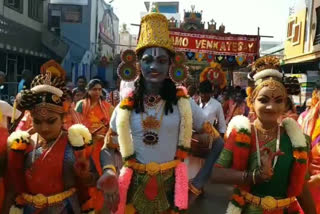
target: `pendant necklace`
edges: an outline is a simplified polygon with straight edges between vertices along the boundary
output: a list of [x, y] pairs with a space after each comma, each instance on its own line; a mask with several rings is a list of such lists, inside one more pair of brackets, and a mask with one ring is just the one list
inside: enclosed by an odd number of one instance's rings
[[[140, 113], [141, 117], [141, 121], [144, 132], [143, 137], [143, 142], [147, 145], [154, 145], [158, 143], [159, 139], [158, 133], [160, 129], [164, 114], [164, 103], [166, 102], [164, 102], [160, 105], [158, 105], [158, 107], [154, 116], [153, 115], [149, 115], [146, 111], [147, 117], [145, 118], [143, 118], [143, 112]], [[157, 116], [160, 110], [162, 110], [161, 117], [160, 115], [160, 120], [158, 120]]]
[[150, 108], [156, 108], [158, 104], [159, 104], [161, 100], [161, 96], [159, 95], [148, 95], [144, 97], [144, 101], [145, 107], [149, 109]]
[[[261, 167], [261, 160], [260, 149], [258, 135], [257, 129], [255, 124], [254, 123], [254, 127], [256, 142], [257, 156], [258, 166]], [[276, 152], [279, 151], [280, 145], [280, 125], [279, 125], [275, 128], [277, 128], [277, 135], [276, 148]], [[274, 168], [277, 162], [278, 158], [278, 156], [275, 156], [273, 164], [273, 168]]]

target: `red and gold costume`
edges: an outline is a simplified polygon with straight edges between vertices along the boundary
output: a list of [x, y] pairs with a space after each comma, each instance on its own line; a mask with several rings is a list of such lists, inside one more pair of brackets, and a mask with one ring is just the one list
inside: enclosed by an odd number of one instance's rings
[[[8, 139], [8, 172], [10, 179], [8, 182], [14, 187], [15, 199], [15, 203], [11, 208], [9, 213], [18, 214], [38, 214], [51, 213], [64, 214], [71, 213], [80, 214], [80, 206], [77, 195], [77, 191], [85, 185], [87, 181], [92, 175], [87, 167], [83, 167], [90, 161], [83, 156], [83, 150], [91, 139], [91, 135], [88, 129], [81, 125], [74, 125], [68, 129], [68, 134], [61, 129], [59, 135], [53, 140], [47, 143], [37, 132], [35, 135], [35, 142], [32, 141], [28, 132], [19, 130], [12, 133]], [[47, 119], [49, 111], [53, 112], [62, 116], [64, 112], [63, 105], [63, 91], [65, 74], [63, 68], [52, 59], [41, 67], [41, 74], [36, 77], [32, 82], [30, 90], [25, 90], [21, 92], [21, 106], [31, 111], [31, 115], [38, 114]]]

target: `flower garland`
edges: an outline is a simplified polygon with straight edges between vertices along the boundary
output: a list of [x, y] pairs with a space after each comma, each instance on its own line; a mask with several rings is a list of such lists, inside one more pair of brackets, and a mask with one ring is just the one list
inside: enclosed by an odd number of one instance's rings
[[88, 128], [81, 124], [73, 124], [68, 130], [68, 138], [73, 148], [80, 148], [84, 147], [85, 144], [90, 144], [92, 140], [92, 136], [88, 129]]
[[[287, 118], [282, 121], [282, 125], [286, 131], [291, 141], [293, 149], [293, 156], [295, 160], [292, 168], [290, 178], [290, 182], [288, 188], [288, 197], [296, 196], [300, 194], [302, 190], [304, 182], [305, 174], [307, 170], [308, 151], [307, 140], [296, 121], [291, 118]], [[228, 137], [228, 141], [233, 141], [234, 146], [233, 149], [233, 159], [232, 168], [243, 171], [247, 169], [247, 166], [250, 154], [251, 141], [251, 127], [250, 122], [247, 117], [241, 116], [236, 116], [231, 120], [227, 129], [226, 136]], [[233, 194], [227, 210], [227, 214], [241, 214], [243, 206], [245, 205], [243, 196], [240, 193], [239, 187], [236, 187]]]
[[[117, 128], [119, 145], [121, 154], [124, 160], [128, 160], [135, 157], [135, 153], [134, 148], [132, 137], [130, 132], [131, 128], [130, 125], [130, 121], [131, 113], [133, 109], [134, 103], [132, 96], [126, 98], [120, 103], [120, 107], [117, 112], [116, 124]], [[184, 159], [186, 155], [186, 151], [190, 149], [191, 145], [192, 129], [192, 111], [191, 106], [188, 95], [181, 89], [177, 89], [177, 95], [180, 99], [178, 101], [178, 107], [180, 114], [180, 124], [178, 146], [176, 156], [181, 159]]]

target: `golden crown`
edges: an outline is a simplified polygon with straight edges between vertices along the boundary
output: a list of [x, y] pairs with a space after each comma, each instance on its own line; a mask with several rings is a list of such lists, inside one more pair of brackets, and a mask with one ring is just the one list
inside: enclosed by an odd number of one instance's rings
[[252, 70], [256, 72], [257, 73], [263, 70], [268, 69], [272, 69], [279, 70], [280, 68], [280, 61], [278, 57], [272, 56], [266, 56], [258, 59], [254, 62], [252, 66]]
[[159, 47], [164, 48], [172, 52], [174, 52], [172, 41], [169, 36], [169, 31], [168, 22], [167, 18], [163, 15], [159, 13], [155, 12], [153, 12], [144, 16], [141, 20], [140, 29], [137, 47], [136, 49], [136, 53], [146, 48], [153, 47]]

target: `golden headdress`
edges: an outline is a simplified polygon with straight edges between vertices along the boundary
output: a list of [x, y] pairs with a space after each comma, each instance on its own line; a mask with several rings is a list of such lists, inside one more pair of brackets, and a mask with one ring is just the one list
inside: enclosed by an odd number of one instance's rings
[[159, 47], [164, 48], [170, 51], [170, 52], [174, 53], [174, 50], [172, 41], [169, 36], [169, 31], [168, 22], [167, 18], [163, 15], [157, 12], [152, 12], [142, 17], [140, 25], [140, 29], [137, 47], [136, 48], [136, 52], [137, 54], [142, 50], [149, 47]]
[[246, 91], [249, 99], [247, 99], [247, 103], [250, 108], [252, 108], [252, 104], [254, 99], [255, 99], [259, 92], [263, 87], [268, 87], [272, 90], [275, 90], [276, 88], [280, 88], [283, 93], [283, 96], [287, 97], [287, 91], [285, 86], [283, 82], [283, 75], [280, 71], [280, 59], [274, 56], [266, 56], [260, 58], [253, 63], [252, 68], [252, 72], [248, 74], [248, 79], [254, 81], [256, 87], [254, 89], [250, 87], [248, 87]]
[[51, 110], [59, 113], [63, 113], [63, 98], [65, 87], [65, 79], [66, 73], [64, 69], [56, 62], [54, 60], [50, 60], [41, 66], [40, 74], [35, 77], [32, 82], [30, 90], [23, 90], [21, 93], [21, 99], [19, 103], [23, 109], [33, 110], [41, 114], [46, 114], [47, 110]]
[[266, 56], [258, 59], [253, 63], [252, 67], [252, 71], [249, 75], [249, 79], [253, 80], [256, 82], [261, 79], [263, 79], [269, 77], [277, 78], [277, 79], [281, 80], [283, 76], [281, 72], [280, 71], [280, 59], [274, 56]]
[[205, 81], [208, 80], [213, 84], [213, 85], [218, 86], [222, 89], [223, 88], [226, 86], [227, 82], [226, 76], [222, 69], [222, 66], [218, 63], [212, 62], [209, 67], [207, 67], [201, 72], [200, 77], [200, 83]]

